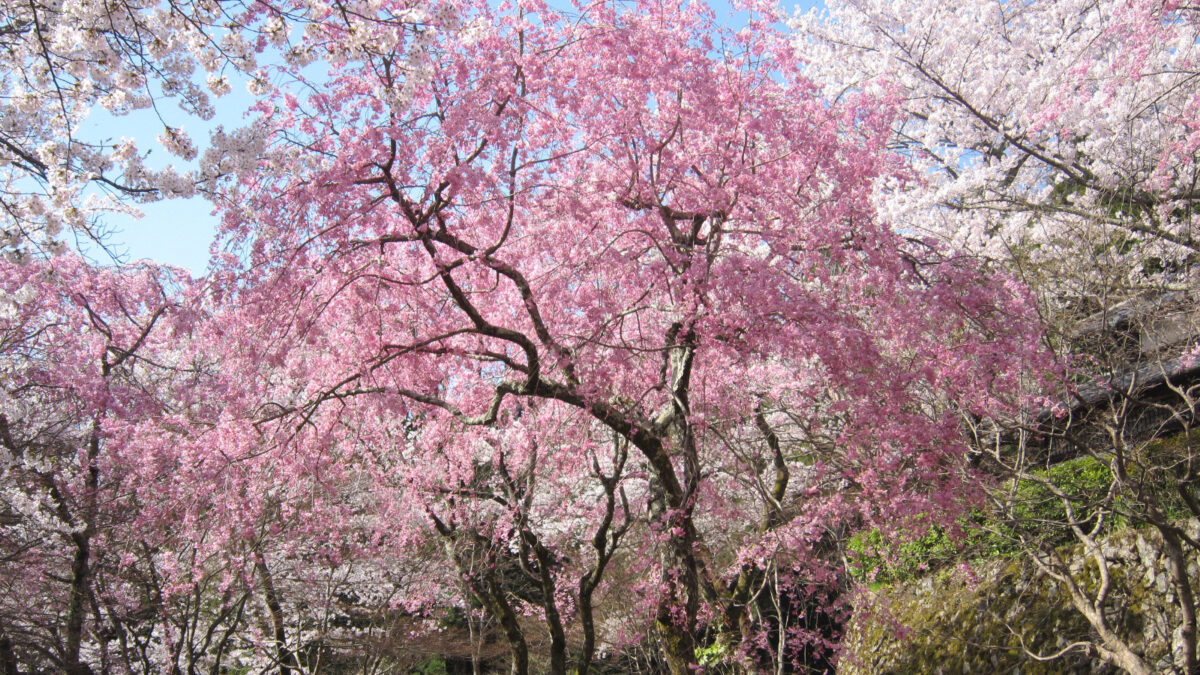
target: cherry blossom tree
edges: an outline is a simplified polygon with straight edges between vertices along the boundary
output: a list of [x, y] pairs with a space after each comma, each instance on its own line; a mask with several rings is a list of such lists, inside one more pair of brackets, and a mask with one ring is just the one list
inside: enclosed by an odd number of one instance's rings
[[107, 662], [106, 655], [84, 654], [86, 647], [107, 647], [93, 638], [107, 627], [98, 623], [101, 613], [108, 614], [110, 597], [101, 591], [118, 566], [118, 547], [113, 544], [131, 506], [121, 491], [119, 451], [109, 441], [110, 423], [117, 418], [136, 419], [160, 410], [137, 376], [150, 343], [158, 340], [164, 317], [171, 309], [172, 275], [158, 269], [93, 270], [76, 257], [64, 256], [51, 261], [32, 261], [22, 265], [3, 262], [2, 383], [0, 406], [0, 516], [0, 563], [4, 568], [4, 593], [0, 603], [3, 637], [11, 653], [31, 667], [38, 664], [68, 672], [86, 672], [88, 662]]
[[[4, 233], [3, 444], [0, 561], [13, 588], [0, 602], [0, 663], [69, 670], [215, 671], [227, 667], [310, 673], [339, 658], [339, 645], [379, 646], [400, 616], [414, 622], [450, 608], [494, 622], [509, 650], [512, 671], [586, 672], [601, 650], [637, 644], [679, 674], [716, 659], [750, 670], [822, 669], [834, 663], [845, 604], [838, 549], [845, 533], [866, 526], [897, 534], [946, 522], [983, 497], [965, 458], [964, 419], [1016, 412], [1026, 373], [1043, 365], [1036, 313], [1023, 287], [925, 234], [877, 198], [928, 182], [923, 156], [888, 148], [905, 100], [887, 87], [822, 98], [767, 5], [753, 5], [745, 30], [726, 30], [701, 2], [580, 3], [567, 12], [536, 2], [73, 2], [16, 5], [0, 13]], [[139, 201], [197, 192], [213, 196], [225, 220], [214, 272], [201, 288], [159, 268], [94, 269], [63, 250], [72, 235], [104, 241], [96, 217]], [[134, 141], [88, 137], [81, 124], [101, 108], [114, 116], [148, 108], [162, 115], [164, 149], [189, 166], [155, 169]], [[241, 79], [253, 89], [255, 121], [194, 142], [161, 104], [178, 102], [186, 119], [210, 118], [213, 101]]]
[[[219, 424], [223, 408], [215, 370], [221, 363], [197, 345], [207, 314], [187, 302], [187, 280], [176, 272], [147, 265], [116, 269], [95, 267], [68, 252], [49, 258], [0, 263], [3, 293], [0, 314], [0, 578], [0, 671], [191, 672], [250, 666], [319, 669], [320, 660], [364, 658], [376, 614], [390, 608], [390, 599], [414, 572], [357, 554], [355, 542], [381, 536], [376, 510], [363, 505], [372, 493], [354, 479], [353, 467], [279, 485], [275, 457], [225, 455], [212, 449], [239, 427]], [[363, 630], [346, 630], [338, 625], [364, 623]], [[337, 648], [324, 646], [332, 635], [340, 641]], [[309, 471], [321, 471], [321, 462], [308, 462]]]
[[[404, 44], [413, 68], [418, 68], [423, 34], [455, 29], [448, 15], [431, 14], [422, 3], [325, 2], [226, 2], [214, 0], [132, 0], [115, 3], [96, 0], [53, 0], [49, 2], [8, 3], [0, 11], [0, 205], [0, 245], [11, 259], [61, 251], [80, 241], [87, 245], [108, 244], [103, 216], [110, 212], [135, 213], [137, 202], [207, 193], [206, 182], [256, 153], [255, 133], [249, 126], [235, 133], [218, 127], [210, 139], [195, 139], [187, 130], [212, 126], [215, 99], [242, 85], [257, 93], [294, 81], [280, 72], [299, 72], [309, 63], [343, 58], [348, 53]], [[152, 127], [114, 139], [88, 125], [98, 118], [121, 117], [140, 110]], [[149, 156], [153, 149], [167, 152], [167, 162]]]
[[[1002, 262], [1036, 292], [1050, 339], [1077, 385], [1057, 410], [1061, 419], [1006, 420], [1011, 435], [982, 434], [995, 470], [1019, 484], [1035, 485], [1064, 509], [1058, 532], [1071, 532], [1106, 581], [1088, 587], [1078, 569], [1055, 554], [1056, 539], [1030, 535], [1011, 494], [994, 494], [996, 506], [1022, 534], [1021, 545], [1069, 591], [1069, 601], [1086, 617], [1098, 636], [1094, 643], [1079, 645], [1133, 673], [1172, 668], [1196, 672], [1196, 603], [1185, 560], [1200, 549], [1179, 519], [1199, 516], [1194, 493], [1197, 455], [1190, 435], [1196, 407], [1191, 347], [1195, 342], [1198, 110], [1197, 79], [1199, 62], [1197, 10], [1185, 3], [1152, 1], [904, 3], [847, 0], [795, 19], [796, 46], [828, 93], [888, 90], [901, 102], [890, 143], [913, 161], [922, 180], [882, 187], [874, 196], [881, 210], [911, 227]], [[1131, 591], [1115, 578], [1155, 572], [1129, 571], [1097, 541], [1114, 519], [1155, 528], [1161, 537], [1156, 554], [1181, 617], [1166, 660], [1152, 664], [1135, 634], [1113, 619]], [[1090, 458], [1111, 473], [1102, 494], [1081, 494], [1046, 477], [1046, 464], [1074, 457]], [[1155, 442], [1161, 435], [1182, 433], [1179, 441]]]
[[237, 400], [221, 452], [272, 457], [278, 472], [308, 476], [354, 466], [375, 473], [395, 541], [426, 552], [420, 542], [441, 541], [469, 600], [489, 612], [505, 632], [515, 673], [528, 671], [530, 635], [547, 634], [550, 670], [586, 669], [596, 645], [596, 599], [622, 594], [644, 599], [636, 626], [649, 626], [672, 673], [694, 670], [699, 646], [729, 643], [751, 667], [768, 652], [783, 661], [836, 647], [836, 635], [797, 629], [758, 603], [767, 572], [783, 571], [798, 598], [837, 595], [837, 532], [866, 524], [899, 532], [906, 521], [951, 518], [978, 495], [964, 466], [961, 412], [1007, 409], [1027, 367], [1038, 360], [1038, 325], [1022, 289], [932, 241], [903, 236], [872, 205], [878, 185], [913, 182], [906, 159], [887, 150], [896, 104], [890, 95], [857, 94], [835, 101], [818, 97], [763, 7], [743, 31], [720, 30], [704, 5], [645, 1], [628, 7], [596, 2], [562, 14], [537, 3], [445, 6], [461, 30], [428, 35], [416, 71], [404, 44], [357, 52], [331, 65], [327, 83], [305, 98], [285, 94], [262, 106], [258, 128], [271, 130], [261, 161], [224, 181], [223, 258], [213, 277], [224, 371]]
[[[885, 88], [902, 99], [892, 144], [913, 160], [923, 179], [920, 189], [882, 189], [878, 198], [886, 212], [915, 229], [936, 233], [970, 249], [1008, 260], [1024, 261], [1023, 275], [1057, 296], [1058, 303], [1086, 303], [1085, 313], [1126, 298], [1134, 277], [1184, 269], [1195, 253], [1197, 115], [1197, 26], [1194, 10], [1174, 2], [1037, 2], [1014, 5], [983, 0], [951, 7], [934, 3], [830, 2], [826, 13], [812, 12], [795, 19], [798, 51], [809, 61], [808, 74], [825, 83], [827, 93]], [[1089, 282], [1078, 256], [1095, 261], [1100, 274]]]

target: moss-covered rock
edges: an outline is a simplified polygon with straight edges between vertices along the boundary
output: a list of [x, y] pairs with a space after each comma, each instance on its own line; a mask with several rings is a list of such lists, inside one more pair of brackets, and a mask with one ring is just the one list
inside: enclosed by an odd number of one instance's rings
[[[969, 570], [948, 570], [912, 582], [864, 592], [845, 636], [838, 672], [876, 675], [910, 673], [1012, 673], [1016, 675], [1117, 672], [1096, 659], [1095, 653], [1076, 648], [1051, 661], [1040, 661], [1029, 654], [1051, 655], [1076, 642], [1090, 642], [1094, 639], [1088, 622], [1072, 607], [1067, 590], [1025, 558], [997, 559]], [[1171, 637], [1178, 634], [1181, 618], [1157, 533], [1129, 530], [1107, 537], [1101, 546], [1110, 563], [1113, 585], [1108, 616], [1124, 637], [1157, 671], [1168, 672], [1176, 666]], [[1094, 590], [1099, 582], [1096, 564], [1087, 560], [1079, 546], [1060, 551], [1071, 563], [1073, 576], [1085, 589]], [[1188, 571], [1195, 588], [1200, 591], [1200, 559], [1190, 557]], [[1200, 533], [1200, 524], [1192, 520], [1187, 527], [1193, 537]]]

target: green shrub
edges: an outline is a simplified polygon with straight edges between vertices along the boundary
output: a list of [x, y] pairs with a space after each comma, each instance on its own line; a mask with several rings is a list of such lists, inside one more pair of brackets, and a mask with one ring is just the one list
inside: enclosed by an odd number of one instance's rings
[[[1017, 554], [1021, 537], [1056, 547], [1075, 542], [1064, 502], [1039, 478], [1047, 479], [1070, 500], [1075, 517], [1088, 530], [1101, 510], [1105, 510], [1106, 523], [1099, 534], [1108, 534], [1141, 524], [1127, 515], [1136, 512], [1138, 494], [1118, 492], [1110, 503], [1105, 503], [1114, 479], [1108, 462], [1091, 456], [1081, 456], [1030, 472], [1034, 478], [998, 486], [999, 494], [1008, 494], [1006, 514], [976, 510], [960, 520], [958, 537], [938, 527], [885, 536], [877, 529], [864, 530], [851, 536], [846, 546], [851, 576], [861, 582], [877, 585], [902, 583], [961, 562], [988, 560]], [[1141, 493], [1152, 492], [1172, 520], [1191, 516], [1171, 484], [1172, 476], [1163, 468], [1171, 465], [1173, 458], [1186, 457], [1190, 449], [1188, 434], [1181, 434], [1145, 445], [1138, 451], [1131, 481]], [[1148, 471], [1139, 467], [1160, 467]]]

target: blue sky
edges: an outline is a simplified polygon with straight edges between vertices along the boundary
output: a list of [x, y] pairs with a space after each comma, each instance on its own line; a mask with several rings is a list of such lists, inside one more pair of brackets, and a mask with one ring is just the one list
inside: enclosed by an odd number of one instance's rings
[[[108, 216], [103, 223], [112, 232], [109, 242], [109, 248], [129, 261], [148, 259], [185, 268], [195, 275], [203, 275], [208, 267], [210, 245], [215, 235], [217, 220], [209, 203], [200, 197], [184, 200], [172, 200], [142, 205], [143, 217], [139, 219], [121, 216]], [[143, 149], [157, 148], [155, 137], [162, 129], [164, 122], [183, 127], [198, 143], [219, 124], [231, 129], [239, 126], [250, 99], [239, 86], [232, 93], [213, 102], [218, 114], [210, 123], [204, 124], [194, 118], [184, 120], [181, 113], [168, 105], [161, 108], [162, 119], [153, 111], [140, 111], [131, 115], [117, 118], [96, 114], [88, 124], [89, 132], [115, 141], [123, 137], [136, 138]], [[806, 9], [823, 5], [823, 0], [802, 0], [782, 3], [790, 12], [793, 8]], [[151, 151], [147, 164], [152, 166], [166, 164], [165, 152], [159, 149]], [[728, 2], [722, 0], [711, 2], [719, 14], [730, 14]], [[732, 26], [745, 20], [734, 15], [729, 21]], [[181, 117], [177, 120], [171, 119], [172, 113]]]
[[[139, 219], [112, 213], [104, 218], [103, 225], [110, 233], [106, 244], [113, 253], [128, 261], [148, 259], [185, 268], [195, 275], [202, 275], [208, 267], [209, 248], [214, 238], [218, 220], [210, 203], [200, 196], [188, 199], [175, 199], [137, 205], [144, 215]], [[168, 125], [183, 128], [201, 148], [210, 132], [221, 126], [231, 129], [241, 126], [253, 99], [242, 86], [235, 86], [232, 92], [221, 98], [211, 98], [217, 114], [208, 122], [186, 115], [170, 102], [158, 106], [157, 110], [140, 110], [116, 118], [100, 110], [94, 111], [83, 127], [88, 138], [112, 142], [128, 137], [136, 140], [142, 152], [150, 152], [143, 162], [150, 168], [159, 168], [171, 164], [186, 170], [178, 158], [170, 157], [159, 145], [155, 137]], [[108, 262], [106, 255], [92, 252], [99, 263]]]

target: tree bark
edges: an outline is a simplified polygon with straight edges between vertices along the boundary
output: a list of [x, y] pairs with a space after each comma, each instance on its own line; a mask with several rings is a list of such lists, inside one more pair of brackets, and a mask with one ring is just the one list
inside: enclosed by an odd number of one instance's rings
[[528, 646], [514, 612], [505, 597], [504, 590], [494, 575], [488, 573], [484, 589], [477, 590], [477, 595], [489, 610], [499, 621], [509, 646], [512, 659], [510, 670], [511, 675], [529, 675]]
[[1183, 619], [1181, 630], [1182, 647], [1184, 655], [1184, 672], [1188, 675], [1200, 675], [1200, 665], [1197, 658], [1197, 622], [1195, 597], [1191, 586], [1192, 582], [1187, 572], [1187, 562], [1184, 554], [1182, 540], [1171, 524], [1157, 527], [1164, 541], [1164, 547], [1176, 592], [1176, 599], [1180, 606]]
[[262, 579], [264, 596], [271, 619], [276, 651], [276, 656], [279, 666], [279, 675], [290, 675], [292, 671], [293, 657], [287, 646], [286, 637], [286, 630], [282, 607], [270, 573], [260, 553], [255, 563], [256, 569]]
[[89, 667], [80, 661], [80, 655], [84, 621], [86, 612], [89, 576], [90, 538], [87, 533], [73, 533], [71, 538], [76, 548], [71, 567], [71, 585], [65, 630], [66, 638], [64, 653], [64, 667], [70, 675], [80, 675], [91, 672]]
[[[71, 583], [66, 626], [66, 641], [64, 653], [64, 665], [69, 675], [90, 675], [92, 669], [80, 661], [80, 654], [85, 620], [89, 604], [90, 584], [90, 540], [95, 529], [96, 507], [96, 496], [99, 480], [99, 470], [96, 463], [100, 448], [98, 422], [93, 422], [91, 435], [88, 443], [87, 464], [84, 489], [84, 506], [81, 510], [85, 521], [83, 530], [71, 534], [71, 539], [75, 546], [71, 569]], [[58, 499], [61, 515], [66, 516], [66, 503], [60, 495]]]
[[16, 659], [11, 640], [6, 635], [0, 634], [0, 675], [18, 675]]

